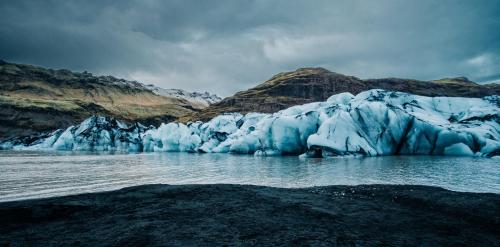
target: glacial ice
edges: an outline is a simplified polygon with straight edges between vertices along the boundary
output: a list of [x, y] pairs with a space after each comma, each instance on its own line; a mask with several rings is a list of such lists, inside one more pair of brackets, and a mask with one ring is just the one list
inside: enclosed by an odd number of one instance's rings
[[180, 152], [210, 152], [252, 154], [261, 156], [278, 155], [303, 155], [300, 157], [322, 157], [348, 155], [376, 156], [381, 155], [411, 155], [415, 154], [438, 155], [495, 156], [500, 155], [500, 96], [491, 96], [480, 98], [436, 97], [427, 97], [398, 92], [375, 89], [363, 92], [355, 96], [349, 93], [343, 93], [331, 96], [327, 101], [294, 106], [273, 114], [249, 113], [245, 115], [234, 113], [220, 115], [207, 122], [175, 123], [163, 124], [157, 128], [144, 126], [138, 123], [130, 126], [111, 118], [94, 116], [75, 126], [71, 126], [65, 130], [58, 130], [37, 140], [28, 143], [18, 140], [8, 140], [0, 144], [0, 148], [27, 149], [84, 150], [107, 151], [105, 150], [157, 152], [171, 151]]

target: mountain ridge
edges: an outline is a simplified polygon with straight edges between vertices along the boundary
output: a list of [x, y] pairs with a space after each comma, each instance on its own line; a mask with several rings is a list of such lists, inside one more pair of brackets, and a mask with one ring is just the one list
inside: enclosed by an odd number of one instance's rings
[[244, 113], [255, 112], [272, 113], [294, 105], [323, 101], [332, 95], [345, 92], [355, 94], [372, 89], [380, 89], [404, 92], [425, 96], [472, 97], [481, 97], [489, 95], [500, 95], [500, 85], [496, 84], [481, 85], [469, 80], [465, 77], [447, 78], [431, 81], [423, 81], [412, 79], [391, 78], [371, 79], [363, 79], [330, 71], [320, 67], [312, 67], [310, 68], [300, 68], [294, 71], [278, 73], [259, 85], [244, 91], [239, 92], [195, 113], [183, 117], [179, 120], [184, 122], [200, 120], [205, 121], [223, 113], [234, 112]]
[[161, 95], [154, 92], [145, 85], [136, 81], [130, 81], [110, 76], [95, 76], [87, 72], [74, 72], [64, 69], [49, 69], [37, 66], [12, 63], [0, 60], [0, 139], [16, 135], [29, 135], [33, 133], [67, 127], [80, 122], [93, 115], [111, 116], [127, 122], [142, 122], [147, 125], [158, 125], [163, 122], [173, 121], [184, 115], [198, 111], [207, 106], [202, 103], [195, 103], [185, 98]]
[[10, 63], [0, 60], [0, 139], [13, 136], [28, 135], [38, 132], [64, 128], [82, 121], [92, 115], [110, 116], [126, 122], [141, 122], [146, 125], [157, 125], [174, 121], [185, 122], [201, 120], [206, 121], [223, 113], [235, 112], [242, 113], [255, 112], [272, 113], [292, 106], [325, 100], [332, 95], [344, 92], [355, 94], [372, 89], [381, 89], [404, 92], [426, 96], [447, 96], [480, 97], [496, 94], [500, 96], [500, 84], [481, 85], [471, 81], [465, 77], [445, 78], [432, 81], [422, 81], [411, 79], [390, 78], [374, 79], [363, 79], [330, 71], [320, 67], [302, 68], [292, 71], [279, 73], [262, 83], [250, 89], [238, 92], [232, 96], [223, 99], [209, 93], [193, 93], [180, 89], [165, 89], [133, 81], [129, 81], [111, 76], [95, 76], [87, 72], [74, 72], [64, 69], [48, 69], [38, 66]]

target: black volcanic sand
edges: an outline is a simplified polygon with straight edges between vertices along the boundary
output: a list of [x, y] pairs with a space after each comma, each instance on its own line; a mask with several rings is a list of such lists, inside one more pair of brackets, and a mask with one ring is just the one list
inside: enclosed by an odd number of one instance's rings
[[371, 185], [357, 186], [337, 186], [291, 189], [238, 185], [187, 185], [181, 186], [159, 185], [146, 185], [108, 192], [4, 203], [0, 203], [0, 245], [24, 246], [28, 245], [47, 246], [54, 245], [115, 246], [174, 245], [181, 246], [264, 245], [363, 246], [444, 246], [500, 246], [500, 195], [453, 192], [439, 188], [423, 186]]

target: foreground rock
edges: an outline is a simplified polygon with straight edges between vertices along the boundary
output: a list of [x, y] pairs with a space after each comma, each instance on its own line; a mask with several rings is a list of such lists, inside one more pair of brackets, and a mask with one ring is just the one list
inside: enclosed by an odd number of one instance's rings
[[131, 127], [113, 119], [98, 117], [89, 118], [79, 125], [56, 131], [40, 138], [14, 139], [0, 144], [0, 148], [27, 149], [90, 150], [153, 151], [210, 152], [253, 154], [265, 156], [274, 155], [302, 155], [306, 157], [321, 157], [345, 155], [362, 155], [366, 156], [389, 155], [444, 155], [495, 156], [500, 154], [500, 96], [491, 96], [480, 98], [438, 97], [427, 97], [398, 92], [379, 90], [369, 90], [354, 96], [349, 93], [343, 93], [332, 96], [325, 102], [317, 102], [291, 107], [273, 114], [251, 113], [244, 115], [237, 113], [220, 115], [205, 123], [199, 122], [185, 124], [179, 123], [162, 124], [159, 128], [147, 128], [139, 124]]
[[183, 186], [147, 185], [110, 192], [6, 203], [0, 203], [0, 245], [26, 246], [71, 245], [96, 246], [193, 245], [244, 245], [267, 246], [282, 245], [393, 246], [454, 246], [458, 245], [477, 246], [498, 246], [500, 242], [500, 196], [496, 194], [482, 194], [454, 192], [434, 187], [420, 186], [373, 185], [353, 186], [337, 186], [291, 189], [238, 185], [187, 185]]

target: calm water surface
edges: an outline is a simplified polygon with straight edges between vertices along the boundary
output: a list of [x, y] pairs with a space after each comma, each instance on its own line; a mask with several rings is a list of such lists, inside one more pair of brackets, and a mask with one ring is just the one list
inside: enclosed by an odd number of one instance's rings
[[0, 151], [0, 201], [6, 201], [56, 196], [118, 189], [129, 186], [154, 183], [177, 184], [197, 184], [226, 183], [249, 184], [282, 187], [304, 187], [342, 184], [346, 185], [367, 184], [411, 184], [432, 185], [458, 191], [485, 192], [500, 193], [500, 159], [456, 157], [408, 156], [357, 158], [301, 159], [297, 157], [257, 157], [246, 155], [215, 154], [163, 153], [116, 154], [75, 153], [69, 152], [24, 152]]

